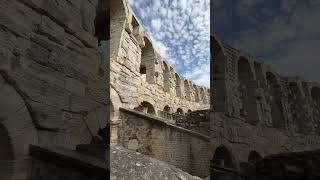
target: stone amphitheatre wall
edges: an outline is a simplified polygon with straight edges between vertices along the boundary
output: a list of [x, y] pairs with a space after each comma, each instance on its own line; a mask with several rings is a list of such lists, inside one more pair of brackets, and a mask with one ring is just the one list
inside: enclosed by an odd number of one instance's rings
[[307, 82], [297, 77], [282, 77], [272, 70], [270, 66], [260, 61], [248, 54], [222, 43], [217, 40], [215, 36], [211, 36], [211, 41], [211, 103], [210, 128], [211, 130], [210, 137], [214, 148], [212, 152], [213, 159], [224, 159], [226, 166], [238, 167], [240, 162], [254, 162], [258, 157], [283, 152], [289, 152], [320, 149], [319, 125], [320, 119], [320, 93], [319, 84]]
[[120, 145], [126, 148], [143, 154], [170, 164], [192, 175], [204, 178], [209, 176], [209, 170], [211, 151], [209, 137], [199, 133], [183, 128], [179, 127], [167, 122], [163, 121], [163, 118], [159, 118], [154, 116], [128, 109], [121, 109], [120, 112], [122, 120], [121, 122], [119, 134], [119, 145]]
[[0, 8], [0, 107], [0, 128], [1, 142], [0, 158], [1, 168], [5, 167], [7, 170], [0, 170], [0, 177], [6, 179], [26, 179], [30, 166], [29, 162], [30, 158], [28, 150], [29, 144], [44, 144], [57, 145], [72, 149], [78, 144], [88, 144], [99, 131], [107, 126], [107, 108], [109, 87], [107, 83], [109, 68], [106, 60], [101, 58], [98, 52], [98, 40], [108, 40], [109, 36], [104, 26], [108, 24], [106, 20], [99, 31], [106, 33], [103, 35], [99, 34], [98, 22], [105, 19], [98, 16], [105, 13], [104, 1], [92, 0], [79, 0], [75, 1], [61, 0], [57, 1], [51, 0], [12, 0], [8, 1], [1, 1]]
[[157, 53], [150, 38], [145, 32], [141, 24], [138, 20], [129, 6], [125, 1], [120, 0], [111, 2], [111, 52], [110, 75], [110, 82], [111, 88], [110, 92], [111, 100], [111, 105], [110, 109], [111, 113], [112, 135], [112, 143], [117, 141], [115, 135], [117, 130], [116, 126], [120, 123], [119, 114], [119, 107], [134, 109], [162, 117], [166, 114], [178, 113], [182, 114], [188, 112], [201, 109], [209, 109], [209, 95], [210, 93], [208, 88], [195, 85], [193, 82], [183, 77], [176, 72], [170, 64]]

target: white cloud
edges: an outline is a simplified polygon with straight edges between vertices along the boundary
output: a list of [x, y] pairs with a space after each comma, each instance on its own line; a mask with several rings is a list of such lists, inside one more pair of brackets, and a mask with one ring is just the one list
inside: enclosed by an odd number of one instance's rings
[[264, 27], [262, 31], [258, 29], [248, 29], [241, 32], [238, 38], [234, 39], [232, 43], [234, 45], [238, 48], [246, 51], [254, 55], [263, 57], [270, 64], [281, 74], [287, 76], [300, 76], [309, 81], [320, 81], [320, 70], [319, 72], [320, 63], [319, 59], [320, 55], [319, 46], [320, 42], [320, 38], [319, 34], [320, 30], [320, 25], [318, 22], [320, 18], [320, 6], [310, 8], [304, 7], [294, 9], [295, 1], [289, 2], [286, 0], [282, 0], [283, 9], [287, 12], [292, 11], [295, 12], [291, 15], [278, 14], [277, 18], [272, 19], [259, 25]]
[[158, 32], [160, 30], [161, 26], [161, 20], [159, 19], [154, 19], [151, 21], [151, 25], [154, 30]]
[[198, 67], [194, 68], [191, 69], [184, 74], [184, 76], [195, 81], [197, 85], [201, 85], [203, 86], [210, 87], [210, 64], [206, 62], [206, 63], [197, 62], [199, 63]]

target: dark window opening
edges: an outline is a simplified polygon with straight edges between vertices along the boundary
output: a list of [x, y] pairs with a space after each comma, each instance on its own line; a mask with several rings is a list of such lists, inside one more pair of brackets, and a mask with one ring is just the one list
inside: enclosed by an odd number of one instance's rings
[[95, 27], [95, 35], [97, 38], [99, 43], [99, 45], [101, 41], [105, 41], [110, 40], [110, 8], [109, 1], [101, 0], [99, 0], [96, 9], [96, 17], [94, 21]]

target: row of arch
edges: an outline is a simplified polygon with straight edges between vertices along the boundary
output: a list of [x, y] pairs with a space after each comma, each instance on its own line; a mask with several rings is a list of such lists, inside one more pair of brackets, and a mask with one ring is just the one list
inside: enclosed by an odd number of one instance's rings
[[[143, 101], [136, 107], [134, 107], [135, 110], [149, 114], [154, 115], [156, 115], [156, 109], [151, 103], [147, 101]], [[173, 114], [177, 114], [184, 115], [182, 114], [193, 112], [191, 111], [193, 110], [189, 109], [186, 111], [185, 112], [182, 108], [178, 107], [176, 110], [172, 108], [168, 105], [166, 105], [161, 111], [166, 113]]]
[[[214, 163], [225, 166], [225, 167], [234, 168], [239, 168], [236, 157], [234, 155], [226, 146], [222, 145], [215, 149], [211, 162]], [[261, 154], [254, 150], [253, 150], [249, 152], [249, 153], [247, 161], [249, 163], [254, 164], [263, 159], [263, 156], [259, 155]]]
[[133, 29], [132, 34], [138, 39], [142, 39], [140, 44], [141, 50], [141, 59], [137, 68], [140, 75], [140, 79], [150, 84], [157, 84], [162, 86], [164, 92], [170, 93], [180, 98], [185, 99], [189, 101], [200, 102], [207, 104], [211, 103], [209, 99], [210, 95], [210, 92], [208, 88], [195, 85], [194, 83], [189, 80], [182, 77], [156, 52], [154, 48], [151, 40], [149, 36], [144, 32], [137, 19], [133, 14], [131, 22]]
[[[294, 108], [297, 112], [302, 110], [301, 100], [305, 99], [308, 93], [311, 100], [308, 107], [315, 107], [316, 112], [313, 114], [318, 114], [320, 103], [320, 88], [317, 86], [311, 86], [307, 83], [297, 81], [289, 82], [283, 79], [280, 80], [277, 74], [271, 71], [269, 67], [263, 66], [262, 62], [253, 61], [249, 61], [246, 55], [240, 54], [236, 60], [236, 77], [240, 102], [240, 116], [244, 117], [247, 122], [253, 125], [257, 125], [260, 121], [262, 109], [262, 100], [270, 105], [270, 114], [272, 126], [275, 128], [287, 128], [289, 118], [286, 114], [289, 112], [284, 112], [287, 108], [285, 107], [289, 100], [283, 97], [290, 96], [291, 92], [301, 102], [297, 103], [299, 107], [294, 107], [291, 102], [291, 113]], [[214, 109], [218, 112], [231, 112], [230, 105], [232, 102], [232, 91], [227, 86], [226, 80], [229, 74], [226, 68], [230, 68], [227, 63], [228, 59], [225, 53], [225, 46], [218, 41], [215, 36], [211, 36], [211, 40], [213, 43], [211, 45], [212, 54], [211, 59], [211, 76], [212, 82], [211, 86], [213, 93], [211, 95]], [[299, 120], [301, 126], [308, 124], [306, 121], [305, 113], [300, 112]], [[285, 88], [289, 90], [290, 94], [286, 94]], [[288, 82], [287, 86], [282, 82]]]
[[[238, 76], [238, 81], [241, 95], [240, 96], [242, 103], [242, 111], [245, 111], [244, 116], [247, 122], [254, 125], [258, 124], [260, 120], [260, 115], [262, 108], [261, 106], [259, 107], [259, 103], [262, 99], [263, 93], [258, 95], [257, 99], [257, 89], [260, 88], [267, 92], [270, 98], [267, 103], [270, 105], [271, 116], [272, 122], [274, 128], [285, 128], [285, 121], [283, 109], [283, 102], [281, 98], [281, 87], [279, 82], [275, 74], [270, 71], [263, 73], [260, 63], [254, 62], [254, 66], [258, 69], [253, 70], [247, 58], [240, 57], [237, 63], [238, 70], [237, 68]], [[258, 108], [261, 108], [260, 111]]]
[[[268, 92], [271, 97], [269, 102], [271, 107], [271, 114], [273, 127], [278, 128], [286, 128], [288, 122], [287, 122], [284, 110], [284, 103], [289, 103], [289, 108], [291, 115], [292, 120], [297, 126], [296, 130], [300, 132], [307, 133], [312, 129], [312, 117], [308, 117], [308, 111], [307, 98], [305, 92], [310, 94], [311, 102], [311, 107], [313, 106], [317, 107], [315, 109], [319, 110], [320, 88], [318, 87], [312, 87], [309, 91], [305, 83], [300, 81], [290, 81], [286, 80], [287, 82], [284, 87], [280, 84], [279, 80], [275, 74], [270, 71], [263, 73], [260, 63], [254, 62], [255, 77], [247, 59], [240, 58], [238, 62], [238, 79], [240, 84], [245, 86], [246, 92], [246, 98], [244, 99], [244, 103], [245, 109], [248, 109], [248, 113], [246, 117], [248, 122], [252, 124], [256, 124], [259, 122], [258, 107], [253, 100], [256, 98], [255, 90], [258, 88], [261, 88]], [[288, 94], [284, 94], [284, 89], [289, 89]], [[258, 85], [254, 87], [254, 81], [258, 81]], [[283, 98], [288, 95], [288, 100]], [[314, 119], [318, 120], [317, 117]], [[305, 86], [304, 88], [301, 86]]]
[[176, 109], [176, 111], [173, 109], [168, 105], [167, 105], [163, 108], [163, 112], [172, 113], [180, 114], [189, 113], [193, 111], [190, 109], [186, 110], [188, 111], [186, 112], [181, 108], [180, 107]]
[[227, 147], [222, 145], [215, 149], [213, 156], [211, 160], [211, 166], [210, 179], [214, 180], [215, 179], [238, 179], [239, 177], [231, 173], [224, 172], [220, 170], [214, 170], [218, 167], [226, 168], [231, 169], [242, 172], [245, 171], [248, 166], [251, 166], [262, 160], [264, 158], [256, 151], [250, 151], [246, 162], [239, 162], [234, 155]]

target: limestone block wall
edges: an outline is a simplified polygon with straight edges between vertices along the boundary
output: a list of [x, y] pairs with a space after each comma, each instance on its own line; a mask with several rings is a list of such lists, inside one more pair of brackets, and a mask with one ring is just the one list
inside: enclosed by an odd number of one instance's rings
[[157, 53], [149, 36], [144, 31], [142, 26], [139, 22], [131, 9], [126, 2], [122, 1], [111, 1], [111, 61], [110, 66], [111, 104], [111, 108], [113, 123], [117, 123], [119, 107], [122, 107], [144, 111], [151, 114], [158, 115], [163, 111], [170, 113], [180, 112], [185, 113], [189, 110], [190, 111], [209, 108], [209, 88], [198, 86], [191, 81], [183, 77], [176, 72], [171, 65], [166, 62], [166, 60]]
[[61, 0], [57, 1], [51, 0], [11, 0], [1, 2], [0, 9], [0, 99], [0, 127], [1, 141], [0, 162], [6, 161], [11, 164], [10, 171], [0, 171], [11, 173], [0, 177], [8, 177], [12, 179], [26, 179], [28, 163], [21, 163], [28, 159], [28, 145], [37, 143], [52, 144], [74, 149], [76, 145], [89, 143], [99, 130], [107, 126], [107, 103], [109, 102], [107, 81], [109, 69], [106, 65], [106, 59], [102, 59], [98, 51], [98, 40], [107, 40], [108, 35], [96, 37], [98, 34], [95, 22], [98, 15], [97, 9], [102, 6], [102, 1], [94, 0], [83, 0], [73, 1]]
[[[298, 77], [282, 77], [272, 70], [270, 66], [246, 53], [229, 46], [218, 41], [216, 37], [212, 35], [211, 40], [212, 44], [211, 49], [211, 112], [210, 118], [211, 140], [214, 147], [212, 155], [213, 159], [223, 159], [228, 162], [226, 166], [239, 166], [239, 161], [244, 161], [248, 162], [253, 153], [261, 156], [282, 152], [287, 152], [320, 149], [320, 138], [318, 129], [319, 121], [319, 84], [305, 81]], [[218, 151], [219, 156], [215, 156]]]
[[211, 119], [212, 124], [210, 125], [211, 133], [210, 138], [212, 145], [213, 143], [212, 156], [210, 157], [214, 157], [215, 150], [219, 147], [224, 146], [230, 150], [230, 156], [233, 156], [235, 165], [236, 164], [239, 166], [241, 162], [249, 162], [250, 158], [250, 153], [256, 152], [262, 157], [267, 155], [274, 154], [289, 152], [296, 152], [319, 149], [320, 145], [320, 137], [315, 134], [294, 134], [289, 132], [267, 127], [257, 127], [241, 121], [240, 119], [232, 118], [226, 116], [220, 113], [213, 113]]
[[[282, 77], [272, 70], [270, 66], [241, 51], [226, 45], [214, 43], [213, 56], [212, 64], [218, 64], [213, 68], [213, 77], [212, 81], [213, 87], [213, 104], [216, 112], [226, 112], [229, 116], [241, 119], [249, 124], [286, 130], [308, 134], [312, 132], [316, 134], [315, 130], [319, 121], [318, 115], [319, 109], [319, 84], [308, 82], [298, 77]], [[221, 95], [227, 100], [225, 102], [218, 98]], [[227, 89], [223, 93], [218, 89]], [[214, 72], [219, 72], [216, 76]], [[220, 108], [222, 106], [227, 108]]]
[[131, 150], [136, 151], [175, 166], [178, 168], [195, 176], [206, 177], [209, 175], [209, 167], [211, 152], [209, 137], [165, 122], [160, 118], [132, 110], [128, 109], [121, 109], [120, 115], [122, 120], [120, 125], [119, 136], [119, 145]]

